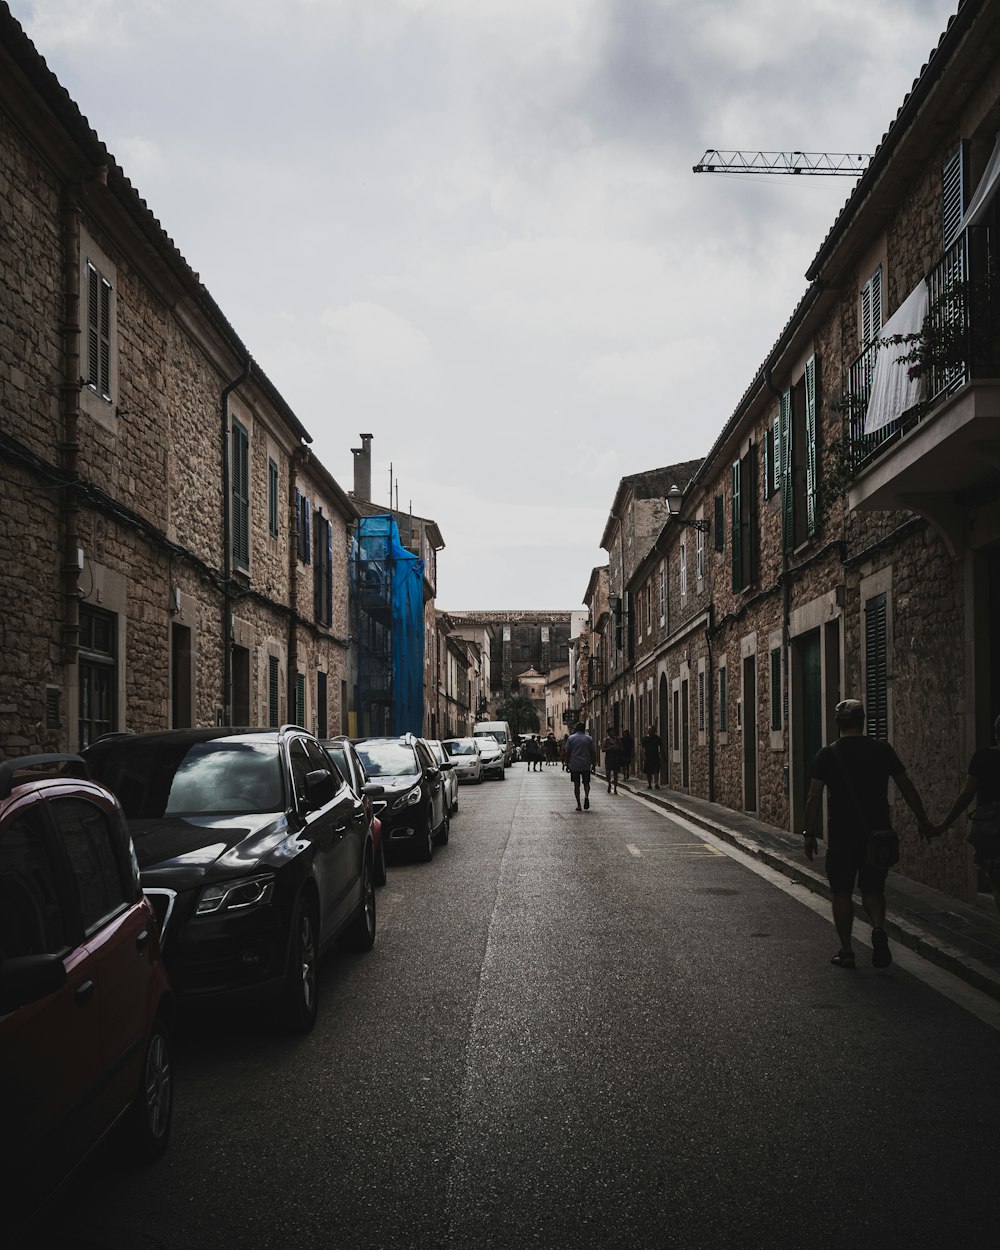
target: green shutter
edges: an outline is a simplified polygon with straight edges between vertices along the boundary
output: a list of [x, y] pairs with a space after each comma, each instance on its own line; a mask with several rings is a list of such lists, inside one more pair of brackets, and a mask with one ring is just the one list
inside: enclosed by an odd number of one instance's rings
[[791, 417], [792, 393], [789, 388], [782, 394], [780, 409], [780, 449], [782, 508], [782, 542], [784, 552], [790, 552], [794, 546], [794, 503], [792, 453], [792, 421]]
[[807, 362], [805, 372], [805, 417], [807, 444], [807, 472], [806, 491], [807, 533], [810, 537], [815, 535], [817, 527], [817, 497], [818, 475], [817, 452], [817, 405], [816, 382], [816, 358], [814, 354]]
[[279, 717], [280, 713], [279, 704], [279, 662], [276, 656], [268, 656], [268, 725], [274, 729], [280, 725]]
[[780, 414], [774, 418], [772, 429], [772, 450], [770, 468], [770, 476], [767, 483], [767, 494], [769, 498], [780, 489], [781, 465], [781, 419]]
[[782, 676], [781, 649], [776, 648], [770, 651], [770, 683], [771, 731], [780, 731], [782, 727], [782, 697], [781, 680]]
[[732, 510], [731, 517], [732, 555], [732, 585], [734, 592], [742, 589], [744, 584], [742, 562], [742, 530], [740, 484], [740, 463], [738, 459], [732, 466]]
[[279, 506], [278, 502], [279, 486], [279, 473], [277, 464], [270, 458], [268, 464], [268, 516], [269, 532], [271, 536], [277, 538], [279, 534]]
[[725, 520], [724, 497], [722, 493], [715, 495], [714, 540], [715, 549], [718, 553], [724, 551], [724, 530]]
[[232, 494], [231, 541], [233, 558], [238, 567], [247, 568], [249, 563], [249, 452], [247, 431], [235, 418], [232, 423], [232, 449], [231, 484]]
[[888, 650], [887, 627], [887, 596], [884, 592], [865, 602], [865, 643], [866, 723], [868, 736], [882, 740], [888, 739]]
[[294, 723], [304, 728], [305, 714], [305, 675], [298, 671], [296, 675], [295, 700], [295, 719]]

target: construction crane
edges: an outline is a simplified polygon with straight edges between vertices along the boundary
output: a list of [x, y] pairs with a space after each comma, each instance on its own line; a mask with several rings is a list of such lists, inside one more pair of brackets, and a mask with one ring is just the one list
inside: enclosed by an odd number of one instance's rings
[[840, 153], [779, 151], [726, 151], [710, 149], [704, 153], [700, 163], [693, 166], [693, 173], [722, 172], [726, 173], [824, 175], [859, 177], [870, 159], [870, 155], [862, 153]]

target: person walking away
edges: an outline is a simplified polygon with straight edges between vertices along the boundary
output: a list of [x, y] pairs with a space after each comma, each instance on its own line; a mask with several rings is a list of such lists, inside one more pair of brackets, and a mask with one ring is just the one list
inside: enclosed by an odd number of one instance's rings
[[993, 746], [975, 751], [968, 766], [966, 782], [942, 823], [933, 827], [934, 835], [943, 834], [975, 797], [976, 803], [969, 839], [975, 849], [975, 864], [987, 874], [997, 907], [1000, 911], [1000, 715], [993, 724]]
[[647, 779], [647, 788], [653, 788], [655, 779], [655, 788], [660, 788], [659, 777], [662, 765], [663, 755], [662, 743], [654, 722], [649, 727], [640, 742], [643, 760], [643, 771]]
[[[568, 738], [567, 749], [570, 773], [576, 800], [576, 810], [590, 809], [589, 799], [591, 771], [597, 762], [597, 754], [593, 738], [585, 732], [584, 722], [578, 722], [575, 727], [575, 732]], [[581, 809], [580, 796], [581, 782], [584, 790], [584, 801]]]
[[558, 759], [558, 745], [553, 731], [549, 731], [544, 742], [545, 762], [548, 765], [556, 763]]
[[563, 737], [560, 744], [560, 757], [563, 771], [568, 771], [569, 766], [568, 763], [567, 747], [569, 736], [568, 731]]
[[631, 770], [633, 760], [634, 748], [634, 742], [630, 732], [627, 728], [622, 731], [620, 739], [621, 755], [621, 771], [623, 780], [628, 780]]
[[533, 735], [530, 744], [531, 751], [530, 758], [530, 769], [534, 771], [541, 771], [542, 749], [541, 743], [537, 735]]
[[[862, 702], [849, 698], [836, 705], [835, 714], [840, 736], [834, 744], [823, 747], [814, 758], [805, 812], [804, 849], [810, 862], [816, 854], [817, 842], [814, 830], [820, 812], [824, 786], [829, 789], [828, 843], [825, 865], [832, 896], [833, 919], [841, 947], [831, 962], [841, 968], [855, 968], [855, 957], [852, 946], [853, 894], [856, 883], [860, 889], [864, 908], [872, 924], [872, 964], [881, 969], [893, 962], [885, 928], [885, 885], [889, 864], [898, 858], [898, 843], [891, 838], [888, 784], [890, 776], [917, 818], [921, 836], [929, 837], [931, 828], [918, 792], [890, 744], [864, 735], [865, 714]], [[882, 850], [886, 843], [894, 843], [887, 852]]]
[[608, 794], [614, 789], [614, 793], [618, 794], [618, 779], [621, 762], [621, 746], [619, 738], [613, 729], [608, 732], [602, 745], [605, 755], [605, 770]]

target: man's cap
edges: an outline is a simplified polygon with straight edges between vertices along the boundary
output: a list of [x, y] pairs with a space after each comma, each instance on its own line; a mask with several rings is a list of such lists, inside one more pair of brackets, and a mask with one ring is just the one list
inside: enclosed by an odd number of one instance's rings
[[848, 723], [865, 719], [865, 713], [862, 701], [855, 699], [845, 699], [837, 704], [835, 710], [835, 718], [838, 723]]

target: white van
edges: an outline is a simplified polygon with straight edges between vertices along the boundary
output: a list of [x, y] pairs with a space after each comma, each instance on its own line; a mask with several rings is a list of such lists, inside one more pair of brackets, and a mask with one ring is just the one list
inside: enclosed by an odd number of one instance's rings
[[503, 746], [505, 754], [505, 766], [509, 766], [514, 762], [515, 744], [514, 738], [508, 723], [504, 721], [481, 721], [474, 725], [473, 735], [477, 737], [492, 736]]

